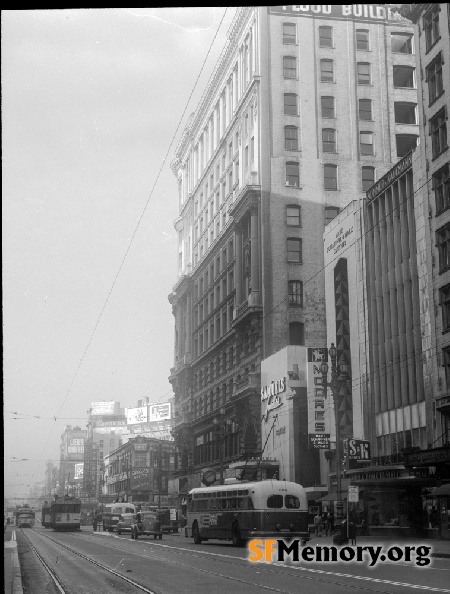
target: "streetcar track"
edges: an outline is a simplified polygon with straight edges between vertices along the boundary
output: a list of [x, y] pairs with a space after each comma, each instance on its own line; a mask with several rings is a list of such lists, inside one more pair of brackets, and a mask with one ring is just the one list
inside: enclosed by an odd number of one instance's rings
[[[33, 530], [34, 533], [49, 540], [83, 559], [121, 579], [131, 585], [139, 589], [147, 594], [160, 594], [154, 590], [151, 590], [147, 587], [132, 579], [127, 577], [95, 560], [49, 536], [46, 534]], [[31, 542], [27, 535], [23, 533], [29, 545], [33, 550], [58, 587], [63, 587], [59, 590], [65, 594], [69, 594], [70, 591], [65, 587], [59, 577], [56, 576], [53, 571], [48, 565]]]
[[[285, 575], [285, 569], [301, 572], [298, 577], [310, 581], [319, 582], [330, 585], [334, 585], [355, 590], [380, 594], [392, 594], [392, 591], [383, 590], [362, 585], [361, 580], [378, 582], [377, 578], [368, 578], [368, 577], [290, 565], [274, 561], [273, 566], [279, 569], [270, 568], [262, 564], [251, 566], [261, 572], [279, 575]], [[180, 546], [175, 546], [149, 541], [134, 541], [133, 545], [139, 542], [142, 545], [147, 545], [180, 552], [192, 557], [203, 560], [208, 556], [214, 557], [222, 563], [230, 566], [237, 561], [246, 562], [247, 558], [210, 551], [199, 551]], [[284, 594], [291, 594], [291, 591], [268, 586], [262, 584], [197, 567], [166, 558], [151, 552], [152, 558], [168, 564], [193, 570], [243, 584], [255, 586], [262, 589]], [[145, 587], [106, 567], [39, 531], [42, 536], [54, 542], [125, 580], [141, 588]], [[399, 587], [411, 587], [415, 589], [439, 592], [450, 592], [450, 590], [429, 586], [396, 582], [389, 580], [378, 580]], [[352, 584], [331, 578], [332, 576], [356, 579], [358, 583]], [[118, 540], [128, 542], [128, 541], [113, 534], [114, 538], [112, 542], [108, 539], [104, 543], [107, 547], [109, 543], [115, 549], [114, 543]], [[306, 575], [306, 572], [330, 575], [330, 578]], [[90, 535], [79, 533], [85, 538], [90, 538]], [[138, 556], [145, 556], [135, 550]], [[145, 592], [155, 593], [145, 588]]]

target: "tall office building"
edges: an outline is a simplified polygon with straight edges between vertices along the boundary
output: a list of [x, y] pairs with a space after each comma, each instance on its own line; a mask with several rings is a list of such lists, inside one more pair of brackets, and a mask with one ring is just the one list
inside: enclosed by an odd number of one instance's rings
[[[382, 5], [294, 5], [285, 7], [240, 7], [229, 31], [227, 43], [201, 100], [180, 141], [172, 167], [178, 183], [179, 215], [175, 223], [179, 241], [179, 277], [169, 298], [175, 318], [175, 360], [170, 377], [175, 393], [175, 429], [180, 490], [199, 485], [205, 468], [222, 469], [231, 462], [265, 454], [261, 436], [261, 363], [289, 345], [322, 348], [327, 346], [323, 244], [325, 226], [351, 201], [361, 201], [368, 188], [418, 143], [416, 70], [411, 23]], [[352, 424], [351, 397], [343, 419]], [[277, 414], [288, 408], [282, 393]], [[278, 375], [290, 383], [288, 369], [280, 369]], [[302, 452], [294, 463], [301, 464]], [[290, 406], [293, 415], [300, 409]]]

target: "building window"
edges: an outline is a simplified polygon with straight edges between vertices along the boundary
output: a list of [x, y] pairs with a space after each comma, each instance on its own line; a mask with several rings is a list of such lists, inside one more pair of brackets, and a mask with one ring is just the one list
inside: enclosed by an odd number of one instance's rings
[[295, 187], [299, 187], [299, 162], [286, 162], [286, 186]]
[[288, 205], [286, 208], [286, 225], [293, 227], [301, 227], [301, 208], [296, 205]]
[[328, 26], [320, 26], [319, 29], [319, 46], [322, 47], [333, 47], [333, 28]]
[[436, 57], [426, 69], [426, 80], [428, 84], [429, 102], [431, 104], [444, 92], [443, 81], [442, 66], [443, 62], [441, 52]]
[[293, 23], [283, 23], [283, 43], [286, 44], [296, 44], [296, 25]]
[[305, 345], [304, 328], [304, 324], [299, 322], [291, 322], [289, 325], [289, 345]]
[[391, 33], [391, 51], [395, 53], [409, 54], [413, 54], [413, 35], [409, 33]]
[[358, 29], [360, 30], [356, 30], [356, 46], [357, 50], [361, 50], [366, 51], [370, 49], [369, 44], [369, 32], [368, 30]]
[[329, 207], [325, 207], [325, 226], [329, 224], [339, 213], [339, 207], [330, 206]]
[[323, 118], [335, 118], [335, 98], [331, 96], [321, 96], [321, 114]]
[[360, 134], [360, 151], [361, 155], [374, 155], [373, 142], [373, 135], [371, 132], [363, 131]]
[[394, 102], [395, 123], [400, 124], [417, 124], [417, 105], [413, 103]]
[[430, 9], [423, 17], [423, 29], [425, 34], [426, 44], [426, 52], [436, 43], [439, 38], [439, 4], [432, 4]]
[[439, 290], [440, 296], [440, 303], [442, 310], [442, 318], [443, 332], [447, 332], [450, 328], [450, 284], [445, 286]]
[[288, 305], [293, 306], [303, 306], [303, 283], [300, 281], [288, 281]]
[[432, 118], [430, 120], [430, 134], [432, 142], [432, 155], [434, 159], [447, 148], [447, 129], [445, 107], [444, 107]]
[[371, 84], [370, 67], [370, 63], [361, 62], [357, 62], [357, 83], [360, 85], [367, 85]]
[[334, 82], [334, 67], [333, 60], [327, 59], [321, 59], [320, 62], [320, 74], [322, 82]]
[[359, 119], [362, 120], [368, 121], [372, 121], [372, 100], [370, 99], [359, 99]]
[[446, 347], [442, 349], [443, 357], [443, 364], [445, 371], [446, 385], [447, 391], [450, 390], [450, 347]]
[[450, 208], [450, 187], [449, 164], [447, 164], [433, 175], [432, 181], [435, 199], [436, 214], [439, 214]]
[[324, 186], [325, 190], [337, 190], [337, 165], [331, 164], [324, 164]]
[[323, 152], [332, 153], [336, 153], [336, 131], [333, 129], [322, 129], [322, 144]]
[[436, 231], [436, 244], [438, 249], [439, 257], [439, 273], [443, 272], [450, 267], [450, 223], [448, 223]]
[[393, 77], [394, 87], [399, 88], [415, 88], [415, 69], [414, 67], [399, 65], [393, 65]]
[[287, 238], [287, 258], [288, 262], [292, 262], [301, 263], [302, 261], [302, 240], [298, 238]]
[[297, 76], [297, 61], [295, 57], [285, 56], [283, 58], [283, 74], [284, 78], [296, 78]]
[[402, 134], [396, 134], [396, 143], [397, 157], [400, 158], [406, 155], [417, 146], [418, 136], [414, 135]]
[[362, 168], [362, 188], [363, 192], [367, 192], [373, 185], [375, 181], [375, 168], [370, 166], [365, 166], [363, 167]]
[[285, 150], [298, 150], [298, 128], [294, 126], [285, 126], [284, 130], [285, 134]]
[[296, 94], [292, 93], [288, 93], [284, 94], [284, 114], [287, 115], [298, 115], [297, 96]]

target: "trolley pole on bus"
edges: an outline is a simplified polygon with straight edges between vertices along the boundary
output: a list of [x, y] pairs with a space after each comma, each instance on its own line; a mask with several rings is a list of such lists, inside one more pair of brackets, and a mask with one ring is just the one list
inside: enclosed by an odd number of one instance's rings
[[331, 381], [327, 382], [328, 365], [325, 361], [321, 363], [322, 383], [324, 389], [330, 388], [332, 393], [334, 407], [335, 421], [336, 449], [336, 488], [337, 492], [336, 515], [336, 524], [340, 526], [343, 518], [343, 509], [341, 479], [342, 466], [340, 435], [339, 412], [339, 393], [341, 388], [347, 380], [348, 364], [337, 365], [337, 350], [332, 342], [331, 347], [327, 350], [331, 360]]
[[215, 416], [213, 419], [214, 431], [217, 438], [220, 442], [220, 484], [223, 485], [224, 483], [224, 469], [225, 447], [225, 440], [228, 430], [232, 423], [232, 421], [230, 418], [224, 419], [225, 414], [225, 410], [222, 406], [219, 410], [219, 417]]

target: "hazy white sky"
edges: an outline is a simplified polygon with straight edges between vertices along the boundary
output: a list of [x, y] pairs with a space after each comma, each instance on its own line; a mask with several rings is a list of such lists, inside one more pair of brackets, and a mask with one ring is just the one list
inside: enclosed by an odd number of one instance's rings
[[[141, 397], [164, 401], [172, 392], [167, 378], [173, 362], [173, 318], [167, 298], [176, 279], [176, 240], [173, 225], [178, 209], [175, 179], [170, 169], [174, 145], [97, 327], [94, 331], [181, 115], [226, 8], [222, 7], [204, 8], [41, 10], [2, 11], [3, 237], [3, 309], [5, 496], [22, 496], [37, 481], [43, 480], [46, 459], [59, 460], [60, 436], [66, 424], [85, 426], [87, 409], [94, 400], [117, 400], [124, 406], [135, 406]], [[194, 110], [224, 45], [235, 8], [229, 8], [179, 132], [178, 139], [189, 114]]]

